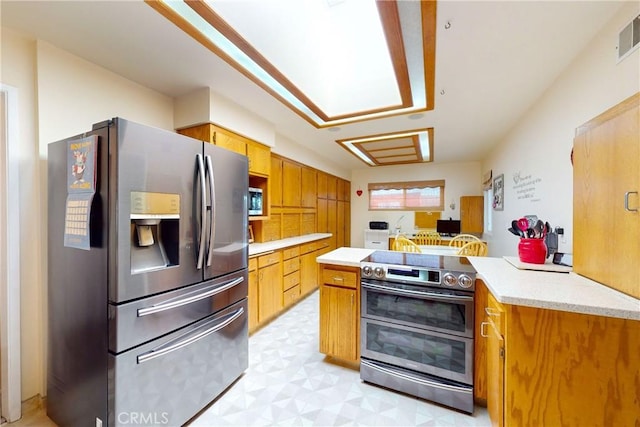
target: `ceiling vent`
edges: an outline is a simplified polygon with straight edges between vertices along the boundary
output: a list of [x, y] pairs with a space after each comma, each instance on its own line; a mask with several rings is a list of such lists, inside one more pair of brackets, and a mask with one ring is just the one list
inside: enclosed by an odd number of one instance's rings
[[640, 46], [640, 15], [638, 15], [621, 30], [618, 36], [618, 44], [617, 48], [618, 52], [618, 62], [619, 62], [628, 56]]

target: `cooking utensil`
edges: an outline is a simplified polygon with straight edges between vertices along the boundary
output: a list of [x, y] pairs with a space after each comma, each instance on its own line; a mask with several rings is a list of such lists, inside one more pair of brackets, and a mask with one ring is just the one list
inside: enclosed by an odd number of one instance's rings
[[521, 237], [525, 237], [524, 236], [521, 232], [517, 220], [513, 220], [511, 223], [511, 229], [517, 232], [517, 235]]
[[510, 227], [509, 226], [508, 231], [517, 236], [522, 237], [522, 235], [520, 231], [516, 229], [512, 228], [514, 227]]
[[518, 227], [523, 233], [523, 237], [528, 237], [529, 222], [528, 222], [527, 218], [523, 217], [519, 219], [518, 219], [517, 223]]
[[542, 238], [544, 233], [545, 225], [541, 220], [537, 220], [535, 225], [534, 228], [534, 237], [537, 238]]

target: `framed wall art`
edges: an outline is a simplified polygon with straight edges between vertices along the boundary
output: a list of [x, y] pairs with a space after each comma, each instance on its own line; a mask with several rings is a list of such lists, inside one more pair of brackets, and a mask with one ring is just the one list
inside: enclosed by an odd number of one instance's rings
[[504, 210], [504, 174], [500, 174], [494, 178], [493, 183], [493, 210], [500, 211]]

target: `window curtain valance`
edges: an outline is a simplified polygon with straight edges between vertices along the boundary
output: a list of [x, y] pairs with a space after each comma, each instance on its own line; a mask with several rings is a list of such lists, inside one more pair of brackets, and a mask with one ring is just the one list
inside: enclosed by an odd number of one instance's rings
[[368, 191], [385, 190], [400, 190], [424, 188], [444, 188], [445, 184], [445, 180], [431, 180], [429, 181], [421, 181], [399, 182], [377, 183], [368, 183]]

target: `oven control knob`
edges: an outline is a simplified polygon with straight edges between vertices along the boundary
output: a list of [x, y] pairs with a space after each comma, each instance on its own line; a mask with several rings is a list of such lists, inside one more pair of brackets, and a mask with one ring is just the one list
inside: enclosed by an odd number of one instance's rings
[[362, 267], [362, 275], [368, 277], [370, 277], [372, 274], [372, 267], [368, 265], [364, 265], [366, 266]]
[[473, 284], [473, 280], [468, 275], [464, 274], [463, 274], [459, 276], [458, 280], [460, 287], [465, 288], [470, 288]]
[[385, 272], [383, 268], [381, 267], [375, 267], [374, 272], [374, 276], [377, 278], [384, 278], [385, 276]]
[[443, 283], [448, 286], [454, 286], [457, 284], [458, 280], [455, 275], [454, 275], [450, 273], [446, 273], [443, 277]]

